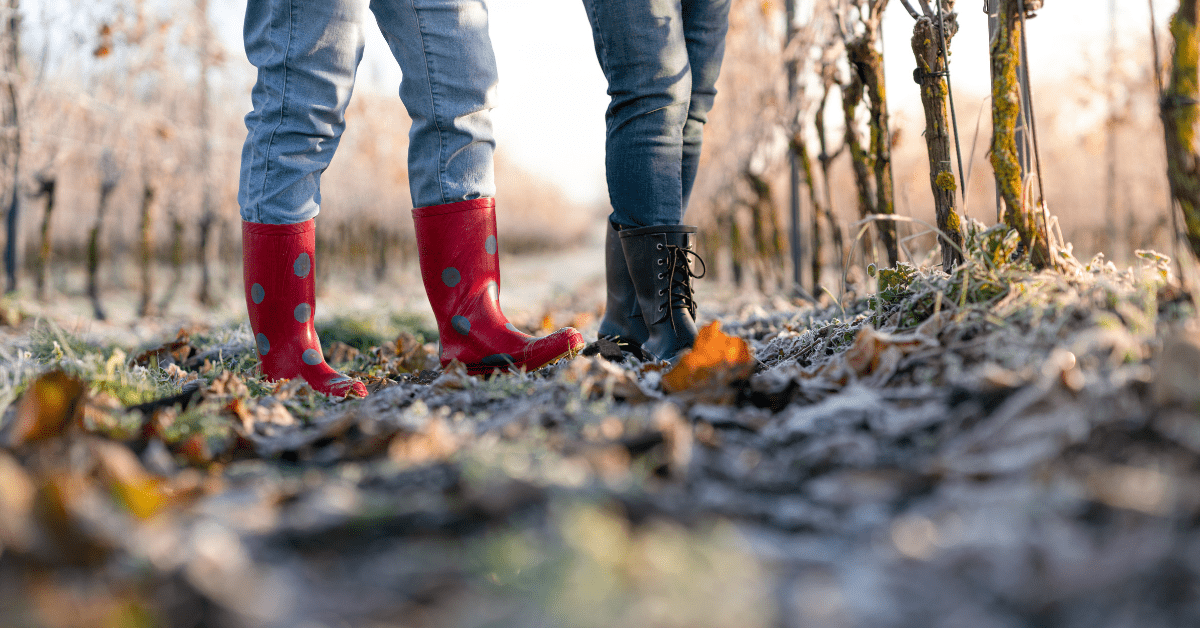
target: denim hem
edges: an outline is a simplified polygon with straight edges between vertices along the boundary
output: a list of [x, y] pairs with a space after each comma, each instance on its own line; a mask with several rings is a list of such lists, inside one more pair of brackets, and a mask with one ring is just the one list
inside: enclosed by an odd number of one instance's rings
[[495, 205], [494, 198], [483, 198], [460, 201], [452, 203], [435, 205], [418, 208], [414, 208], [412, 211], [414, 217], [422, 217], [442, 215], [484, 209], [492, 209]]

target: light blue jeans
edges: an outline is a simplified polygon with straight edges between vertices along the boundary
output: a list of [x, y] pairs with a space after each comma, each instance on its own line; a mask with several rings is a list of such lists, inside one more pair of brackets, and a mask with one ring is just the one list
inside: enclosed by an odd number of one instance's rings
[[614, 224], [634, 227], [680, 224], [694, 184], [701, 150], [703, 128], [716, 96], [715, 86], [723, 59], [731, 0], [583, 0], [592, 28], [597, 57], [608, 82], [611, 101], [606, 113], [606, 171]]
[[[344, 117], [363, 50], [367, 0], [248, 0], [244, 31], [246, 54], [259, 73], [252, 94], [253, 109], [245, 118], [248, 134], [243, 148], [238, 199], [244, 221], [273, 224], [292, 224], [307, 221], [319, 213], [321, 175], [330, 163], [345, 125]], [[412, 120], [409, 142], [409, 183], [414, 208], [495, 196], [493, 158], [495, 146], [490, 115], [497, 78], [496, 65], [488, 30], [488, 15], [484, 0], [370, 0], [369, 7], [403, 73], [399, 94]]]

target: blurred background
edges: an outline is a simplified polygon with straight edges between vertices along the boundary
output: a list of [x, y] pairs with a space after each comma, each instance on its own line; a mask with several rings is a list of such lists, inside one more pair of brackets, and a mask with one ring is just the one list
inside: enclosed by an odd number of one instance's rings
[[[241, 46], [243, 3], [235, 0], [10, 0], [7, 68], [19, 146], [15, 202], [7, 211], [13, 266], [7, 288], [40, 304], [76, 302], [80, 317], [141, 316], [204, 306], [238, 312], [241, 296], [237, 172], [253, 74]], [[869, 262], [828, 244], [837, 230], [848, 243], [856, 237], [859, 211], [848, 151], [841, 150], [846, 125], [839, 87], [850, 71], [839, 55], [849, 2], [799, 0], [790, 34], [782, 0], [734, 0], [726, 60], [706, 138], [702, 168], [686, 220], [704, 228], [701, 246], [717, 284], [764, 294], [786, 293], [797, 283], [818, 295]], [[1148, 3], [1050, 1], [1029, 24], [1029, 65], [1038, 120], [1047, 201], [1080, 259], [1102, 252], [1120, 264], [1141, 247], [1170, 252], [1168, 196], [1154, 80]], [[573, 0], [494, 0], [489, 3], [492, 35], [500, 68], [500, 107], [495, 111], [501, 243], [515, 269], [532, 268], [517, 284], [551, 283], [517, 295], [537, 301], [587, 285], [585, 301], [601, 299], [603, 217], [608, 210], [603, 167], [605, 89], [582, 4]], [[418, 286], [406, 173], [408, 119], [396, 94], [402, 76], [371, 24], [370, 38], [339, 151], [324, 179], [318, 244], [323, 283], [342, 276], [355, 291], [381, 285]], [[967, 174], [966, 216], [992, 224], [997, 206], [987, 149], [991, 138], [987, 22], [982, 0], [958, 1], [960, 31], [951, 44], [953, 93]], [[918, 85], [913, 81], [912, 18], [894, 0], [884, 15], [882, 34], [891, 117], [889, 124], [897, 214], [934, 222]], [[907, 260], [928, 264], [935, 240], [921, 223], [899, 224]], [[803, 141], [816, 169], [792, 192], [788, 142]], [[793, 193], [799, 195], [798, 241], [789, 239]], [[1175, 3], [1155, 0], [1161, 34]], [[813, 221], [814, 201], [833, 221]], [[803, 263], [798, 277], [790, 260], [794, 250]]]

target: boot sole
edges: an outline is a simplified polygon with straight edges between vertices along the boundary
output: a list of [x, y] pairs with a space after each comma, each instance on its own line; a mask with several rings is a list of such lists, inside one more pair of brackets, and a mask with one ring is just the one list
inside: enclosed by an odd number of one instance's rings
[[[470, 375], [489, 375], [497, 373], [506, 373], [510, 372], [515, 368], [520, 368], [516, 365], [504, 366], [493, 366], [469, 365], [466, 372]], [[565, 358], [572, 358], [579, 354], [586, 345], [582, 345], [578, 347], [572, 347], [565, 352], [545, 362], [532, 370], [553, 364]]]

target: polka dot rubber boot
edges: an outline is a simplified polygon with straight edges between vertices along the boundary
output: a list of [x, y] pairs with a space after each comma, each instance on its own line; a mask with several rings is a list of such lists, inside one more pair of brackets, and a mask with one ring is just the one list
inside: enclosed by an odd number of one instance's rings
[[519, 370], [532, 371], [562, 358], [576, 355], [585, 345], [581, 334], [573, 328], [564, 328], [545, 337], [536, 338], [520, 332], [504, 317], [499, 305], [500, 280], [497, 247], [494, 199], [486, 198], [414, 209], [413, 214], [423, 282], [438, 323], [440, 339], [440, 361], [444, 367], [454, 360], [464, 363], [471, 374], [485, 374], [497, 371]]
[[313, 322], [315, 311], [315, 221], [310, 220], [299, 224], [277, 225], [243, 222], [243, 253], [246, 302], [262, 373], [269, 381], [302, 378], [317, 392], [340, 397], [368, 395], [364, 385], [334, 370], [325, 362]]

